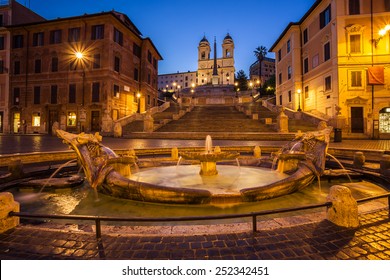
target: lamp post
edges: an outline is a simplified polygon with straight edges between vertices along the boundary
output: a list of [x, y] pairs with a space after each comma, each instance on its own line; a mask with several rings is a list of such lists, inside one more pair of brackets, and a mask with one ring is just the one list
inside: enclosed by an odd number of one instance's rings
[[299, 111], [300, 113], [301, 109], [301, 105], [300, 107], [301, 103], [301, 89], [299, 89], [297, 90], [298, 96], [298, 107], [297, 111]]
[[84, 125], [83, 125], [86, 120], [86, 110], [84, 109], [85, 101], [85, 57], [83, 53], [84, 52], [78, 51], [76, 53], [75, 51], [76, 65], [77, 68], [77, 64], [80, 64], [82, 71], [81, 75], [82, 77], [82, 97], [81, 108], [79, 113], [79, 117], [80, 127], [81, 132], [84, 132]]
[[76, 68], [78, 63], [79, 65], [80, 63], [82, 70], [82, 75], [81, 73], [82, 79], [82, 106], [84, 106], [84, 102], [85, 102], [84, 98], [85, 94], [85, 77], [84, 60], [84, 54], [82, 52], [78, 51], [75, 53], [76, 61]]
[[249, 86], [251, 90], [250, 93], [251, 91], [250, 96], [253, 96], [253, 84], [252, 80], [249, 84]]
[[137, 113], [140, 113], [140, 100], [141, 94], [139, 91], [136, 95], [137, 99]]

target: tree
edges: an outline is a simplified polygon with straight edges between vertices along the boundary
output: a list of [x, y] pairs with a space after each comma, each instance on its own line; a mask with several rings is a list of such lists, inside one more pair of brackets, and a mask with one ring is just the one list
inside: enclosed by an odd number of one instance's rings
[[274, 95], [275, 93], [276, 82], [275, 81], [275, 74], [274, 74], [264, 83], [262, 88], [261, 89], [261, 94], [264, 95]]
[[261, 88], [262, 84], [262, 78], [261, 80], [262, 72], [262, 62], [266, 56], [267, 52], [268, 52], [266, 47], [264, 46], [258, 46], [254, 51], [254, 55], [256, 56], [259, 66], [258, 77], [259, 75], [259, 81], [260, 83], [259, 85]]
[[247, 85], [248, 78], [243, 70], [239, 70], [236, 75], [236, 82], [237, 84], [235, 89], [236, 91], [240, 90], [241, 91], [246, 91], [248, 88], [248, 83]]

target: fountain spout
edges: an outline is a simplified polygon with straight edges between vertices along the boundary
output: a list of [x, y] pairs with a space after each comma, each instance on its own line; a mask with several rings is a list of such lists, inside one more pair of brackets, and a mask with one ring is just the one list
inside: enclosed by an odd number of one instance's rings
[[213, 152], [212, 147], [212, 139], [210, 135], [208, 135], [206, 136], [205, 145], [205, 153], [208, 154], [212, 153]]
[[210, 135], [207, 135], [205, 143], [205, 152], [195, 152], [181, 153], [181, 157], [188, 160], [200, 160], [200, 170], [199, 174], [203, 176], [213, 176], [218, 174], [216, 166], [216, 162], [224, 160], [233, 160], [239, 157], [239, 153], [231, 152], [222, 152], [218, 147], [218, 152], [213, 151], [212, 146], [212, 139]]

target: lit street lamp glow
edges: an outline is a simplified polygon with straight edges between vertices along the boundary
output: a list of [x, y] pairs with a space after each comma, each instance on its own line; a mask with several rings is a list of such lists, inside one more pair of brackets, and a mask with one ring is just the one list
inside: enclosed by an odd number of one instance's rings
[[83, 59], [83, 53], [79, 52], [76, 52], [75, 55], [77, 59]]

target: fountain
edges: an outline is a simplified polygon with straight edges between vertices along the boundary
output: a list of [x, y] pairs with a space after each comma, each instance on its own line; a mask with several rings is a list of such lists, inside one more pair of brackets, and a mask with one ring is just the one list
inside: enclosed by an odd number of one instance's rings
[[218, 174], [217, 167], [216, 169], [216, 164], [218, 161], [227, 160], [237, 159], [239, 157], [239, 153], [227, 152], [221, 152], [219, 148], [213, 151], [212, 140], [211, 136], [207, 135], [205, 143], [205, 152], [189, 152], [187, 153], [183, 152], [180, 154], [183, 159], [192, 160], [199, 160], [201, 164], [200, 166], [200, 170], [199, 174], [203, 176], [213, 176]]
[[278, 166], [277, 170], [255, 167], [223, 165], [217, 167], [217, 162], [225, 160], [233, 160], [239, 158], [239, 153], [231, 152], [222, 152], [217, 149], [213, 150], [211, 137], [206, 137], [205, 152], [181, 153], [180, 156], [184, 159], [197, 160], [201, 162], [201, 168], [191, 165], [177, 165], [156, 167], [145, 169], [133, 174], [129, 173], [129, 165], [134, 164], [136, 160], [135, 156], [125, 157], [120, 157], [107, 147], [101, 144], [102, 137], [98, 134], [93, 135], [82, 133], [78, 135], [59, 130], [57, 130], [57, 135], [76, 152], [85, 172], [87, 181], [93, 189], [110, 196], [138, 201], [180, 204], [198, 204], [235, 203], [257, 201], [285, 195], [302, 189], [309, 185], [316, 177], [322, 174], [325, 164], [325, 159], [331, 127], [325, 129], [297, 136], [291, 143], [276, 154], [278, 161]]

